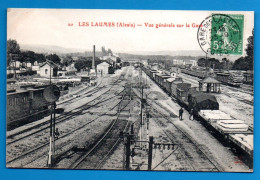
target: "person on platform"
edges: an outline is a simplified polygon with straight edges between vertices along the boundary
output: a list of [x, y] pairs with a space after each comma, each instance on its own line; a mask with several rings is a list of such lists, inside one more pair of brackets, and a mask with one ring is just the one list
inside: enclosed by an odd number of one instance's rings
[[189, 119], [192, 120], [194, 119], [194, 114], [193, 116], [194, 111], [192, 107], [190, 111]]
[[181, 109], [179, 111], [179, 119], [182, 120], [183, 110], [182, 106]]

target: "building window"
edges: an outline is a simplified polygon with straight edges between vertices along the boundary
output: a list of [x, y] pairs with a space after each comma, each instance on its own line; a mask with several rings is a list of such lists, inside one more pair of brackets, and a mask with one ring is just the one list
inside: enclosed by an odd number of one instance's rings
[[45, 73], [47, 76], [48, 72], [48, 69], [45, 69]]
[[12, 103], [12, 98], [10, 98], [9, 100], [9, 104], [11, 107]]

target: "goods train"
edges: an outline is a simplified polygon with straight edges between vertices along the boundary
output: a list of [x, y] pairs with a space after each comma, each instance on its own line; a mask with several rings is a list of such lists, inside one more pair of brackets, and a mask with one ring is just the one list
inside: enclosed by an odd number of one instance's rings
[[8, 130], [11, 126], [18, 126], [26, 121], [30, 121], [27, 119], [32, 117], [31, 116], [35, 114], [35, 115], [40, 116], [41, 112], [45, 115], [48, 108], [49, 103], [47, 102], [43, 96], [44, 87], [39, 87], [41, 88], [36, 88], [24, 90], [8, 90], [7, 93], [7, 126]]
[[[10, 129], [18, 127], [22, 125], [39, 119], [49, 114], [48, 112], [49, 112], [48, 106], [51, 105], [45, 99], [43, 95], [44, 90], [47, 85], [38, 86], [32, 85], [27, 85], [25, 86], [20, 86], [21, 89], [8, 89], [7, 92], [7, 119], [7, 129], [10, 130]], [[59, 87], [61, 96], [67, 94], [70, 86], [74, 85], [69, 82], [64, 82], [61, 84], [57, 83], [55, 84]]]
[[192, 87], [190, 83], [187, 83], [183, 81], [183, 79], [174, 75], [173, 74], [169, 75], [171, 73], [165, 74], [162, 72], [156, 70], [152, 70], [144, 68], [142, 68], [145, 73], [153, 80], [168, 94], [173, 98], [177, 100], [181, 105], [185, 107], [189, 110], [192, 108], [197, 115], [199, 110], [204, 109], [213, 110], [218, 109], [218, 103], [214, 95], [198, 92], [196, 87]]
[[245, 124], [243, 120], [238, 120], [227, 114], [219, 109], [219, 104], [215, 96], [211, 94], [206, 93], [198, 92], [196, 87], [192, 87], [190, 83], [185, 83], [182, 78], [177, 77], [173, 77], [158, 71], [149, 69], [142, 67], [142, 70], [154, 81], [168, 94], [182, 106], [186, 108], [189, 112], [193, 108], [193, 114], [195, 119], [201, 120], [206, 127], [212, 132], [214, 132], [217, 136], [221, 138], [221, 142], [223, 141], [228, 142], [231, 147], [235, 147], [242, 155], [247, 164], [251, 167], [252, 166], [253, 148], [253, 133], [249, 126]]
[[235, 72], [222, 72], [214, 71], [216, 72], [211, 71], [210, 73], [209, 69], [203, 68], [194, 68], [190, 69], [181, 69], [181, 72], [189, 75], [197, 77], [202, 79], [208, 76], [209, 75], [213, 75], [216, 79], [224, 84], [230, 85], [231, 86], [240, 87], [243, 82], [243, 75]]
[[231, 86], [240, 87], [242, 85], [243, 81], [243, 76], [244, 75], [233, 72], [217, 72], [216, 75], [216, 79], [224, 84], [231, 85]]
[[243, 83], [246, 84], [248, 84], [253, 85], [254, 81], [254, 77], [253, 73], [254, 75], [253, 71], [247, 71], [243, 74], [244, 76]]

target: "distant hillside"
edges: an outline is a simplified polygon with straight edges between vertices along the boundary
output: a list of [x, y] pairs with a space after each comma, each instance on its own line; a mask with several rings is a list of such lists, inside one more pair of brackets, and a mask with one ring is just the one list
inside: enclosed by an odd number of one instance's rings
[[[118, 53], [119, 57], [124, 61], [133, 60], [138, 60], [136, 59], [143, 60], [148, 60], [146, 59], [155, 60], [171, 60], [175, 59], [184, 60], [197, 60], [201, 58], [206, 58], [205, 54], [201, 53], [203, 54], [199, 55], [200, 53], [189, 53], [185, 51], [181, 51], [184, 53], [179, 52], [173, 53], [170, 54], [176, 54], [174, 55], [146, 55], [134, 54], [122, 53]], [[234, 61], [241, 57], [242, 56], [232, 56], [208, 55], [208, 58], [215, 58], [221, 61], [224, 57], [225, 57], [231, 61], [235, 62]]]
[[20, 44], [21, 51], [22, 50], [28, 50], [33, 51], [37, 53], [50, 53], [63, 54], [68, 53], [83, 52], [87, 50], [85, 49], [68, 48], [66, 48], [58, 46], [41, 45], [25, 44]]
[[122, 53], [118, 53], [119, 57], [124, 61], [133, 60], [138, 60], [136, 59], [143, 60], [148, 60], [146, 59], [155, 60], [159, 60], [157, 61], [166, 60], [171, 60], [175, 59], [188, 60], [197, 60], [202, 57], [205, 57], [203, 56], [178, 56], [162, 55], [142, 55], [132, 54]]
[[180, 51], [137, 51], [121, 52], [122, 53], [127, 54], [144, 55], [162, 55], [166, 56], [164, 55], [173, 56], [202, 56], [206, 54], [202, 51], [192, 50], [182, 50]]
[[[191, 50], [182, 50], [180, 51], [156, 51], [152, 52], [146, 51], [137, 51], [131, 52], [117, 53], [121, 59], [126, 61], [129, 60], [137, 59], [142, 60], [146, 59], [157, 60], [170, 60], [174, 59], [191, 60], [197, 60], [200, 58], [205, 58], [205, 54], [203, 51]], [[88, 49], [66, 48], [58, 46], [41, 45], [25, 44], [20, 44], [20, 48], [24, 51], [28, 50], [33, 51], [37, 53], [55, 53], [59, 55], [63, 55], [68, 54], [75, 56], [93, 56], [93, 54], [92, 50]], [[227, 59], [233, 61], [237, 60], [241, 56], [227, 56]], [[212, 57], [220, 60], [225, 57], [223, 56], [216, 55], [212, 56], [208, 56], [208, 59]], [[102, 55], [101, 51], [96, 51], [96, 55], [97, 57], [101, 57]]]

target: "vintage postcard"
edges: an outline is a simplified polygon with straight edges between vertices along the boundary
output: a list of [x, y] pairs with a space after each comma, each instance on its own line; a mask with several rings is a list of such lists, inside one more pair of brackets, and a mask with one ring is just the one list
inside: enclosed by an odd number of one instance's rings
[[254, 100], [254, 12], [244, 11], [179, 11], [157, 10], [99, 10], [77, 9], [12, 9], [7, 9], [7, 65], [6, 160], [6, 168], [91, 169], [128, 170], [171, 171], [245, 172], [253, 172]]

